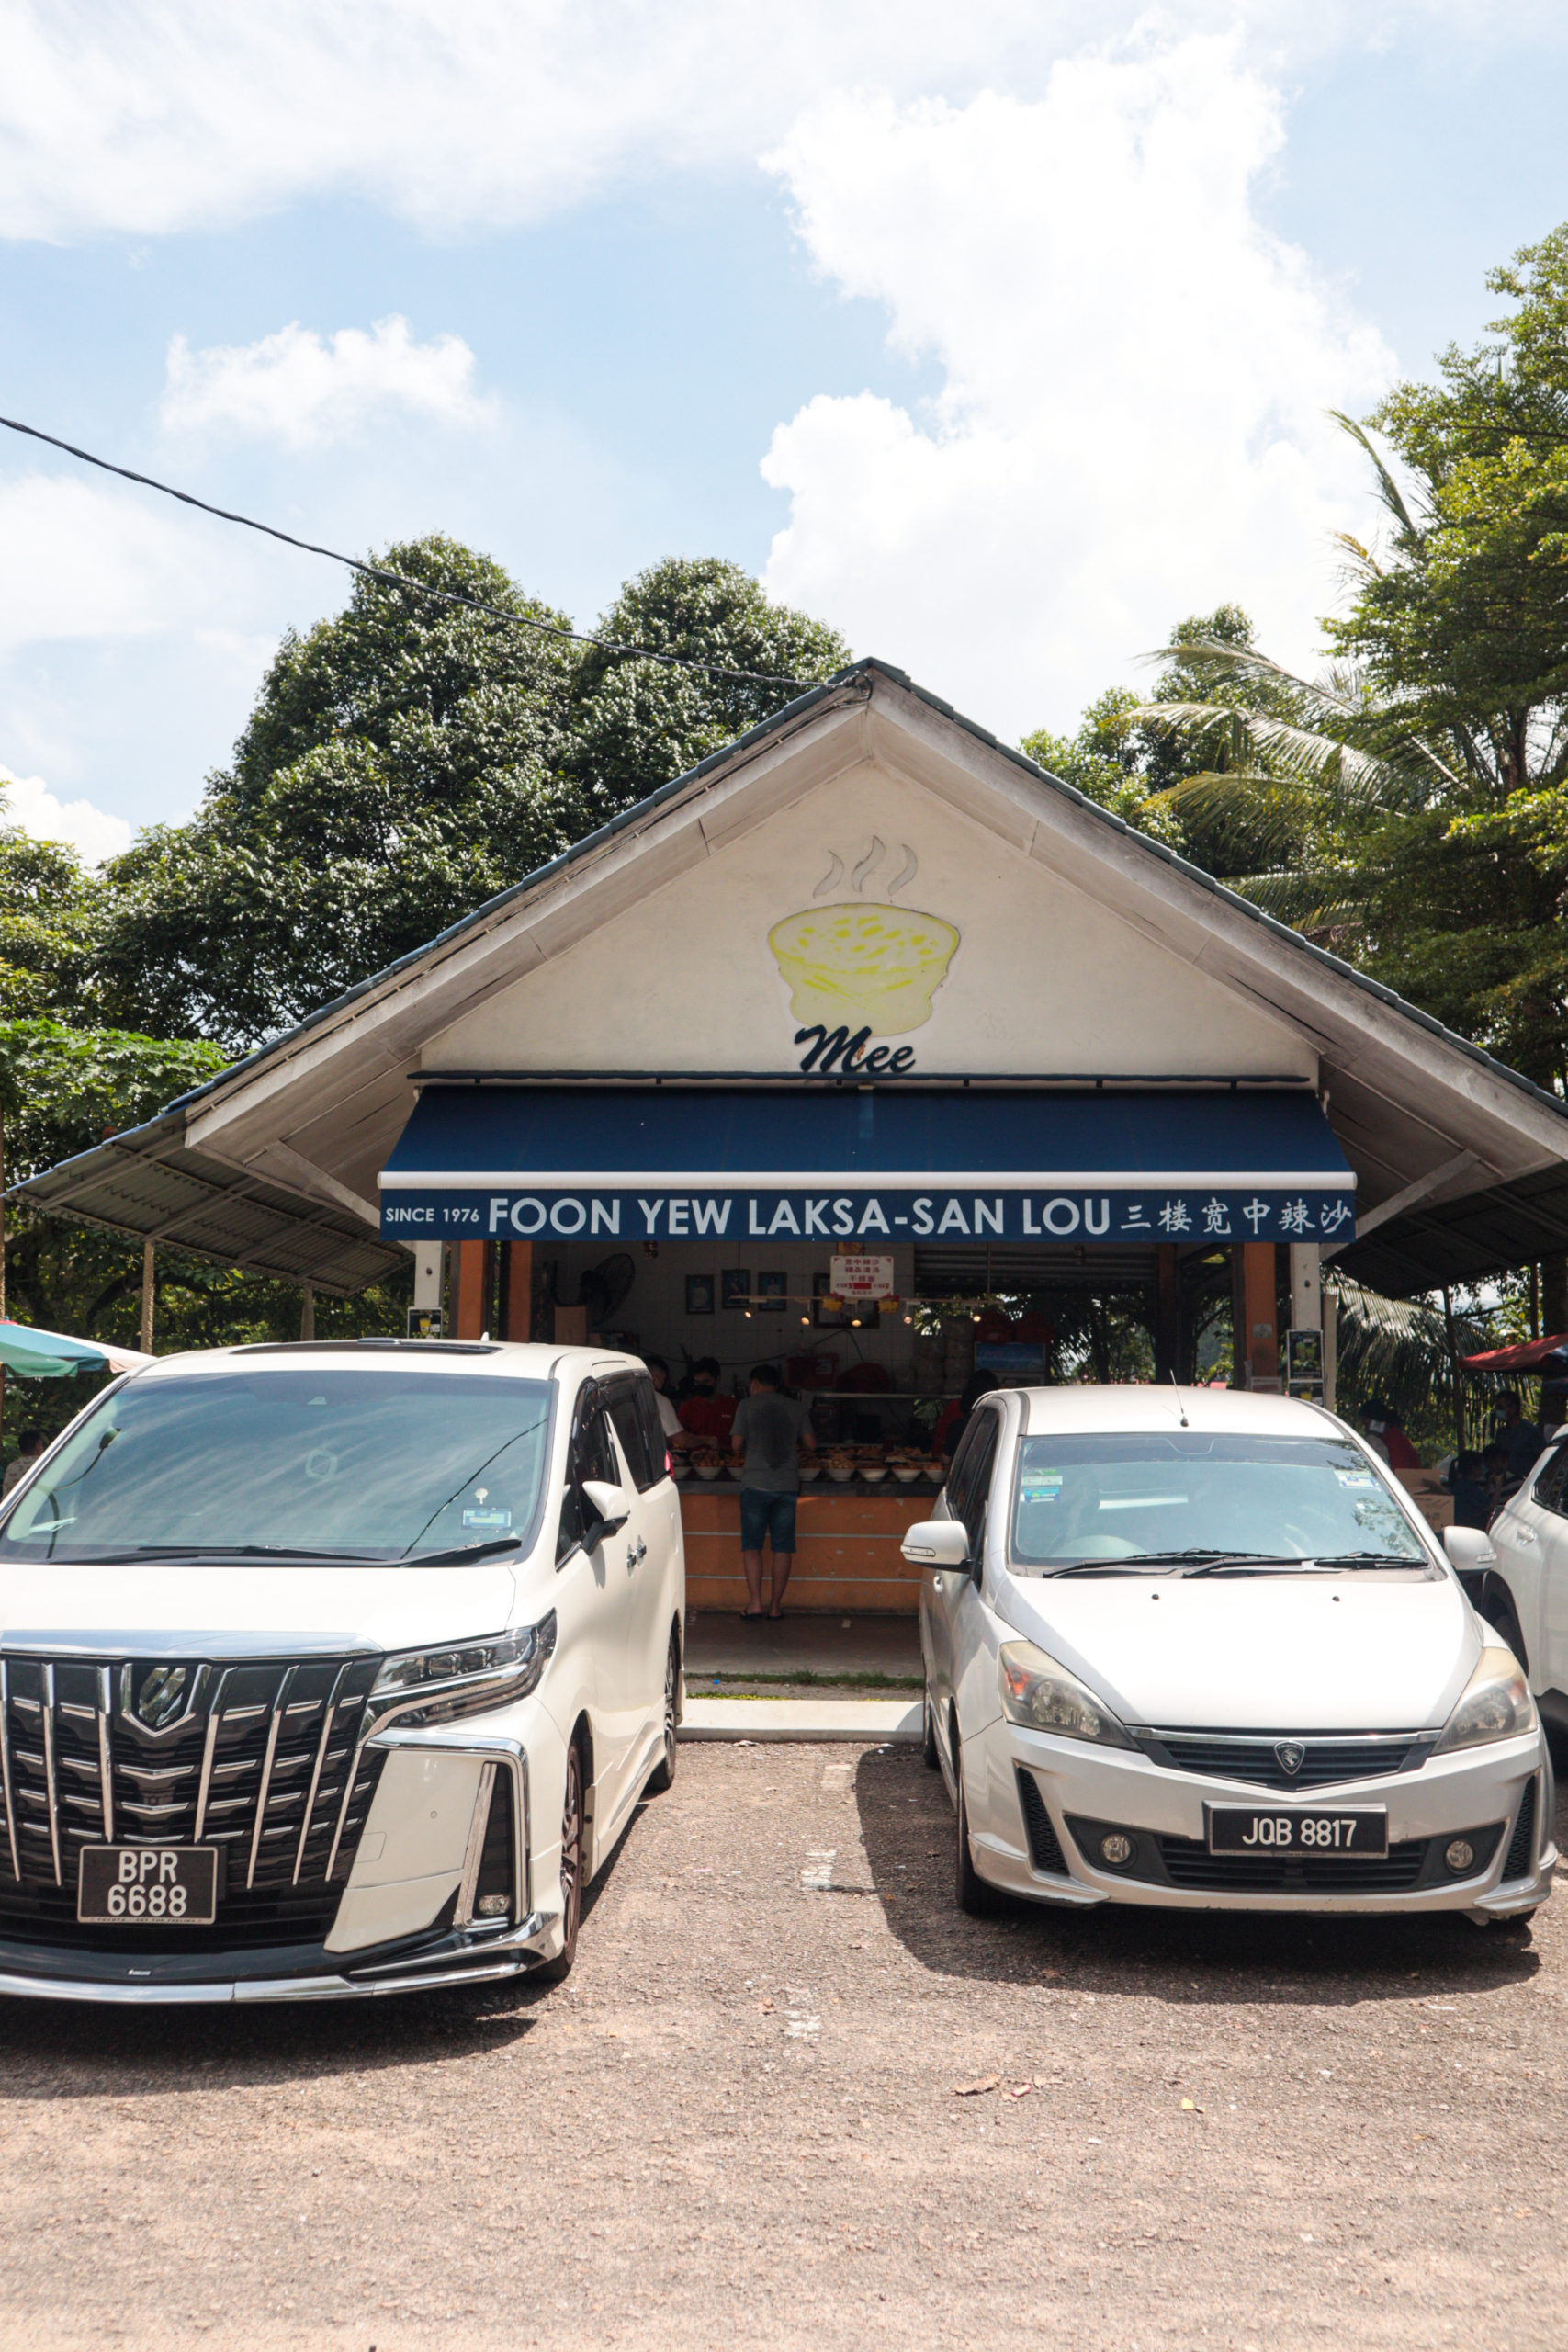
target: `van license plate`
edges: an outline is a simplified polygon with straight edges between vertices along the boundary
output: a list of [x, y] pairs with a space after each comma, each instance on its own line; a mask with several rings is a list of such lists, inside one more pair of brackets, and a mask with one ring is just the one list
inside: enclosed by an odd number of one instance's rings
[[1289, 1853], [1304, 1857], [1330, 1855], [1383, 1856], [1388, 1851], [1387, 1815], [1385, 1808], [1280, 1808], [1208, 1806], [1209, 1850], [1217, 1853]]
[[96, 1846], [82, 1849], [79, 1867], [78, 1919], [80, 1923], [130, 1926], [173, 1924], [205, 1927], [215, 1923], [219, 1850], [216, 1847]]

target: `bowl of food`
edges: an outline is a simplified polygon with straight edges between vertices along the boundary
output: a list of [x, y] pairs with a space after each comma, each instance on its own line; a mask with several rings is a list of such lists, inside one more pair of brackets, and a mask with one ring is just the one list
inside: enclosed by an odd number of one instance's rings
[[943, 1483], [945, 1473], [942, 1463], [933, 1459], [926, 1464], [924, 1474], [930, 1481], [940, 1486]]
[[956, 928], [940, 918], [895, 905], [852, 902], [802, 910], [773, 925], [768, 941], [790, 994], [794, 1014], [804, 1024], [866, 1026], [878, 1037], [906, 1034], [924, 1024], [931, 1015], [933, 992], [942, 985], [961, 936]]
[[815, 1457], [804, 1456], [799, 1460], [798, 1466], [799, 1478], [803, 1484], [813, 1483], [820, 1477], [822, 1465]]
[[709, 1453], [694, 1455], [692, 1465], [698, 1476], [706, 1480], [716, 1480], [723, 1475], [725, 1464], [720, 1455]]
[[826, 1466], [829, 1478], [839, 1483], [848, 1483], [855, 1476], [857, 1465], [852, 1458], [846, 1453], [836, 1452], [829, 1455]]
[[874, 1483], [884, 1481], [889, 1473], [887, 1465], [885, 1461], [866, 1460], [859, 1464], [859, 1474], [862, 1478]]
[[671, 1476], [678, 1481], [687, 1478], [690, 1474], [690, 1465], [683, 1456], [672, 1454], [671, 1458]]
[[900, 1482], [908, 1484], [917, 1481], [922, 1475], [922, 1464], [917, 1459], [905, 1458], [890, 1462], [889, 1466], [894, 1477]]

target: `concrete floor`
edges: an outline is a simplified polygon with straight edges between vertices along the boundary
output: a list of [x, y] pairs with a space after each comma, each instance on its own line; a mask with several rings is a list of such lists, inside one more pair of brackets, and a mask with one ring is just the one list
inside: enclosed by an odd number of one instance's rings
[[1119, 1910], [1068, 1917], [1031, 1907], [970, 1921], [952, 1903], [953, 1815], [939, 1781], [909, 1749], [683, 1748], [673, 1791], [646, 1805], [592, 1894], [575, 1974], [564, 1987], [493, 1988], [348, 2007], [169, 2012], [0, 2004], [0, 2344], [33, 2351], [227, 2352], [851, 2352], [1046, 2344], [1058, 2352], [1553, 2351], [1564, 2342], [1568, 1902], [1547, 1906], [1524, 1939], [1485, 1938], [1461, 1923], [1245, 1920]]
[[688, 1616], [686, 1666], [689, 1689], [706, 1677], [831, 1675], [850, 1679], [870, 1675], [919, 1680], [922, 1671], [919, 1623], [915, 1615], [841, 1617], [790, 1614], [776, 1621], [741, 1623], [737, 1613], [694, 1611]]

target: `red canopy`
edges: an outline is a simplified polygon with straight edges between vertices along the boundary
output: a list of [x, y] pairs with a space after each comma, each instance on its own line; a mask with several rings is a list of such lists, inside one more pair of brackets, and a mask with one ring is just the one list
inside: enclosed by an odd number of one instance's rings
[[1481, 1373], [1528, 1373], [1543, 1369], [1554, 1356], [1568, 1351], [1568, 1333], [1463, 1356], [1459, 1361], [1463, 1368]]

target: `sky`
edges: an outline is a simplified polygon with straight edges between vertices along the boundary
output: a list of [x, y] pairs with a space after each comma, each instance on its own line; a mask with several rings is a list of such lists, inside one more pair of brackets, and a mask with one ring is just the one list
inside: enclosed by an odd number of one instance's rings
[[[500, 559], [521, 584], [591, 627], [626, 579], [667, 555], [724, 555], [1003, 736], [1071, 728], [1106, 685], [1147, 681], [1144, 658], [1186, 614], [1238, 601], [1276, 658], [1309, 668], [1343, 589], [1334, 535], [1375, 527], [1366, 464], [1336, 424], [1495, 315], [1485, 271], [1568, 217], [1568, 176], [1551, 100], [1568, 62], [1568, 11], [1523, 0], [1504, 10], [1462, 0], [1194, 0], [1147, 10], [1096, 0], [275, 0], [264, 10], [226, 0], [0, 1], [0, 412], [211, 500], [355, 554], [441, 528]], [[11, 820], [102, 859], [147, 825], [181, 821], [228, 756], [278, 640], [341, 606], [347, 575], [0, 431], [0, 772]]]

